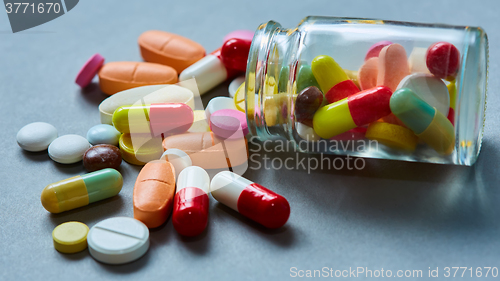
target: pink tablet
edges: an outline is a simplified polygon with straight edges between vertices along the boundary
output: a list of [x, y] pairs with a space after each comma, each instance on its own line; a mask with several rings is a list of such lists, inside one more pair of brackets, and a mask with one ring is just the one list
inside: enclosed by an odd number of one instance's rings
[[210, 120], [210, 127], [213, 133], [217, 136], [226, 139], [235, 139], [244, 137], [249, 131], [247, 124], [246, 119], [245, 113], [237, 110], [231, 109], [223, 109], [217, 111], [211, 115]]
[[100, 54], [96, 53], [89, 59], [81, 69], [78, 74], [75, 81], [79, 86], [83, 88], [89, 85], [91, 82], [94, 76], [96, 75], [103, 64], [104, 63], [104, 59]]

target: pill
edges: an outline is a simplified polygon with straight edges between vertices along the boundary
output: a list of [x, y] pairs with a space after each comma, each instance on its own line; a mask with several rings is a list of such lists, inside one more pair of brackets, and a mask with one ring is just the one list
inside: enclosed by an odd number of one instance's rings
[[197, 166], [192, 166], [184, 169], [180, 174], [178, 179], [173, 208], [172, 219], [173, 226], [180, 235], [189, 236], [195, 236], [201, 234], [205, 229], [208, 223], [209, 201], [208, 195], [210, 182], [210, 178], [207, 172], [203, 169]]
[[224, 36], [223, 41], [224, 42], [226, 42], [228, 39], [235, 38], [243, 39], [252, 41], [254, 34], [254, 32], [249, 30], [236, 30], [234, 31], [233, 31]]
[[205, 109], [205, 112], [207, 120], [210, 124], [210, 115], [219, 110], [226, 109], [231, 109], [236, 110], [236, 105], [235, 107], [234, 99], [227, 97], [215, 97], [210, 100]]
[[113, 114], [113, 124], [116, 129], [122, 133], [143, 134], [147, 134], [151, 133], [154, 136], [159, 136], [162, 134], [167, 134], [184, 133], [191, 127], [194, 117], [192, 109], [187, 105], [183, 103], [165, 103], [161, 104], [124, 106], [117, 108]]
[[229, 85], [228, 89], [229, 95], [232, 98], [234, 98], [234, 96], [236, 93], [238, 89], [245, 81], [245, 76], [242, 76], [235, 78]]
[[164, 65], [154, 63], [142, 62], [111, 62], [104, 65], [100, 70], [98, 74], [101, 91], [108, 95], [112, 95], [118, 92], [137, 87], [158, 84], [172, 84], [177, 82], [177, 72], [171, 67]]
[[246, 96], [245, 91], [245, 82], [240, 85], [240, 86], [237, 90], [233, 98], [234, 104], [237, 110], [244, 112], [246, 111], [245, 96]]
[[405, 48], [399, 44], [391, 44], [391, 45], [384, 47], [381, 51], [379, 55], [378, 66], [378, 70], [377, 85], [379, 86], [383, 85], [389, 87], [391, 91], [395, 91], [398, 85], [403, 78], [410, 74], [408, 64]]
[[312, 128], [313, 118], [315, 113], [321, 106], [323, 102], [323, 95], [319, 89], [314, 86], [310, 86], [301, 91], [298, 95], [295, 101], [295, 120], [298, 122], [303, 123], [308, 126]]
[[366, 127], [357, 127], [355, 128], [347, 131], [331, 138], [331, 140], [341, 141], [356, 140], [361, 140], [365, 139], [365, 136], [367, 129]]
[[83, 251], [87, 248], [87, 235], [89, 231], [88, 226], [83, 223], [74, 221], [70, 221], [59, 225], [53, 230], [52, 235], [54, 248], [58, 251], [62, 253], [75, 253]]
[[237, 73], [234, 71], [226, 68], [220, 57], [220, 49], [219, 49], [210, 54], [209, 54], [190, 66], [180, 73], [179, 78], [180, 81], [184, 81], [193, 78], [195, 79], [200, 95], [202, 95], [209, 91], [229, 78], [233, 77]]
[[448, 89], [445, 83], [440, 79], [430, 74], [416, 73], [408, 76], [403, 79], [398, 86], [397, 89], [406, 88], [410, 89], [418, 96], [431, 106], [435, 108], [439, 111], [445, 116], [447, 116], [450, 106], [450, 97]]
[[452, 81], [457, 74], [460, 62], [460, 53], [456, 47], [452, 44], [447, 42], [437, 42], [430, 46], [427, 51], [426, 56], [426, 64], [429, 71], [434, 75], [439, 78], [440, 78]]
[[122, 160], [121, 156], [120, 151], [117, 146], [105, 144], [103, 144], [93, 146], [86, 151], [83, 156], [83, 164], [85, 168], [88, 172], [92, 172], [98, 170], [109, 168], [118, 169], [121, 164]]
[[210, 185], [210, 191], [213, 197], [219, 202], [268, 228], [278, 228], [284, 225], [288, 220], [290, 213], [290, 207], [288, 202], [283, 196], [279, 195], [268, 189], [260, 185], [229, 171], [223, 171], [214, 176]]
[[248, 147], [246, 138], [231, 140], [223, 140], [213, 134], [213, 132], [206, 132], [204, 133], [188, 133], [170, 136], [165, 138], [163, 141], [163, 149], [167, 150], [172, 148], [176, 148], [181, 150], [188, 154], [192, 161], [192, 165], [201, 167], [205, 169], [218, 169], [238, 166], [246, 163], [248, 156]]
[[108, 264], [124, 264], [138, 259], [144, 255], [149, 248], [149, 230], [144, 224], [137, 220], [127, 217], [116, 217], [103, 220], [92, 227], [89, 232], [87, 238], [89, 250], [92, 257], [98, 261]]
[[72, 134], [67, 134], [59, 137], [53, 141], [51, 143], [48, 148], [48, 153], [50, 158], [54, 161], [63, 164], [70, 164], [75, 163], [81, 161], [85, 152], [90, 146], [90, 145], [86, 138], [78, 135]]
[[140, 103], [143, 104], [170, 103], [184, 103], [194, 109], [194, 95], [192, 91], [186, 88], [175, 85], [152, 85], [148, 86], [143, 86], [119, 92], [107, 98], [99, 104], [100, 117], [101, 123], [112, 125], [112, 116], [114, 112], [118, 107], [126, 105], [132, 105]]
[[96, 53], [86, 62], [77, 75], [75, 82], [77, 84], [81, 87], [83, 88], [89, 85], [104, 63], [105, 60], [100, 54]]
[[102, 144], [107, 144], [111, 145], [118, 146], [118, 141], [121, 134], [120, 132], [116, 130], [113, 126], [106, 124], [98, 124], [89, 129], [87, 133], [87, 139], [89, 143], [93, 145]]
[[49, 146], [51, 142], [57, 138], [58, 134], [57, 129], [52, 125], [48, 123], [42, 122], [35, 122], [24, 126], [17, 132], [16, 138], [18, 145], [23, 149], [27, 151], [36, 152], [46, 150]]
[[320, 88], [319, 84], [314, 76], [310, 65], [306, 64], [301, 64], [301, 65], [298, 72], [297, 81], [297, 92], [300, 92], [306, 88], [312, 86], [319, 88]]
[[209, 132], [210, 130], [209, 125], [206, 119], [205, 111], [203, 110], [195, 110], [193, 111], [194, 119], [193, 123], [191, 126], [188, 130], [188, 132], [192, 133], [201, 132]]
[[160, 160], [164, 160], [172, 164], [173, 168], [174, 168], [175, 178], [177, 179], [181, 171], [190, 166], [192, 166], [192, 162], [190, 157], [183, 151], [178, 149], [173, 148], [165, 151], [162, 155], [160, 159]]
[[133, 200], [134, 218], [144, 223], [149, 228], [156, 228], [163, 224], [167, 219], [171, 213], [173, 204], [173, 199], [175, 191], [175, 183], [174, 168], [172, 164], [164, 160], [156, 160], [148, 163], [142, 168], [135, 182], [133, 194]]
[[456, 107], [456, 98], [457, 94], [456, 83], [455, 81], [451, 81], [447, 86], [450, 98], [450, 108], [455, 109]]
[[233, 69], [238, 71], [245, 72], [247, 64], [248, 57], [251, 44], [252, 41], [238, 38], [231, 38], [224, 42], [221, 48], [221, 59], [225, 66], [229, 69]]
[[41, 194], [41, 202], [44, 208], [51, 213], [59, 213], [81, 207], [117, 195], [120, 191], [122, 187], [123, 181], [121, 174], [116, 170], [107, 168], [79, 176], [74, 177], [50, 184], [44, 188]]
[[242, 138], [247, 135], [249, 131], [246, 118], [246, 114], [240, 111], [233, 109], [223, 109], [215, 112], [211, 115], [210, 124], [211, 131], [217, 136], [223, 139], [235, 139]]
[[325, 55], [321, 55], [314, 58], [311, 64], [311, 68], [314, 75], [321, 88], [322, 92], [325, 93], [325, 97], [329, 104], [343, 99], [360, 91], [359, 90], [352, 80], [350, 80], [344, 71], [333, 58]]
[[119, 140], [119, 145], [122, 159], [131, 164], [136, 165], [143, 165], [150, 161], [156, 160], [160, 158], [163, 152], [162, 145], [162, 136], [153, 137], [149, 134], [122, 134]]
[[320, 137], [315, 133], [313, 128], [307, 125], [302, 123], [296, 122], [296, 124], [295, 122], [297, 134], [303, 139], [309, 141], [316, 141], [321, 139], [321, 137]]
[[426, 58], [427, 48], [418, 47], [414, 47], [408, 59], [409, 68], [411, 73], [430, 73], [427, 67], [426, 62]]
[[278, 80], [277, 91], [280, 93], [288, 92], [288, 84], [290, 76], [290, 69], [288, 65], [283, 65], [281, 68], [279, 78]]
[[348, 77], [358, 88], [359, 90], [360, 84], [359, 86], [358, 75], [358, 71], [348, 70], [349, 69], [344, 69], [344, 71]]
[[446, 155], [451, 154], [454, 149], [455, 139], [454, 127], [446, 117], [440, 112], [431, 106], [419, 97], [410, 89], [404, 88], [396, 91], [392, 96], [390, 102], [390, 107], [393, 113], [410, 129], [422, 140], [439, 153]]
[[325, 106], [319, 109], [314, 116], [313, 121], [313, 127], [315, 132], [322, 138], [328, 139], [345, 132], [356, 127], [366, 125], [379, 119], [391, 113], [389, 103], [392, 92], [388, 87], [380, 86], [371, 89], [365, 90], [342, 100]]
[[382, 49], [387, 46], [393, 44], [392, 42], [388, 41], [381, 41], [374, 44], [369, 48], [365, 57], [365, 61], [369, 60], [371, 58], [378, 57]]
[[198, 43], [179, 35], [167, 32], [155, 30], [151, 30], [141, 34], [138, 39], [141, 55], [145, 61], [167, 65], [174, 68], [179, 73], [205, 56], [205, 49]]
[[378, 68], [378, 62], [379, 58], [377, 57], [372, 57], [364, 62], [364, 63], [361, 67], [358, 72], [358, 79], [361, 90], [364, 90], [372, 88], [376, 86], [377, 86]]
[[418, 137], [409, 129], [398, 125], [382, 122], [372, 122], [368, 127], [365, 135], [367, 139], [376, 140], [377, 142], [392, 148], [405, 150], [410, 151], [414, 151], [417, 145], [418, 141]]

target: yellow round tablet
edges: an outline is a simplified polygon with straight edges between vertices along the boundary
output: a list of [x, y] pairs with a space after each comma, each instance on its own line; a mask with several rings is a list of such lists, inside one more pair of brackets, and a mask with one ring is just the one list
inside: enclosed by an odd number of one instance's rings
[[240, 111], [245, 112], [245, 82], [241, 84], [236, 91], [236, 92], [234, 96], [234, 101], [236, 108]]
[[80, 222], [72, 221], [58, 225], [53, 231], [52, 234], [54, 246], [57, 251], [64, 253], [76, 253], [85, 250], [87, 247], [87, 235], [89, 231], [88, 226]]
[[418, 137], [409, 129], [398, 125], [382, 122], [374, 122], [368, 126], [367, 131], [365, 135], [366, 138], [380, 142], [380, 143], [393, 148], [414, 151], [418, 142]]

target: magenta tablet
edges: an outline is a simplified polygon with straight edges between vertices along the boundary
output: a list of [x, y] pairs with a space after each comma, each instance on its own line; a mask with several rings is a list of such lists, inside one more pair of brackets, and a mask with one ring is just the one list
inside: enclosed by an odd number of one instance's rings
[[104, 63], [104, 59], [100, 54], [96, 53], [89, 59], [81, 69], [78, 74], [75, 81], [79, 86], [83, 88], [89, 85], [95, 75], [96, 75], [103, 64]]

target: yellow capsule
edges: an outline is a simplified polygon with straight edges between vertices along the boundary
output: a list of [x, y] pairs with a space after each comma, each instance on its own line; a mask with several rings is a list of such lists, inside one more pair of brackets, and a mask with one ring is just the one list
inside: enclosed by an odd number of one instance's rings
[[347, 98], [320, 108], [315, 114], [313, 118], [313, 127], [315, 132], [321, 137], [327, 139], [345, 132], [356, 127], [357, 127], [351, 115], [348, 104], [348, 99]]
[[450, 107], [454, 110], [455, 110], [456, 104], [456, 93], [457, 95], [456, 83], [455, 81], [451, 81], [447, 86], [449, 92], [450, 98]]
[[392, 148], [401, 149], [410, 151], [414, 151], [418, 142], [418, 137], [409, 129], [398, 125], [382, 122], [374, 122], [368, 126], [367, 131], [365, 135], [368, 139], [377, 141], [382, 144], [383, 144]]
[[337, 62], [329, 56], [325, 55], [321, 55], [316, 57], [315, 57], [311, 63], [311, 67], [313, 74], [317, 81], [323, 93], [326, 94], [331, 88], [339, 83], [350, 79], [347, 75]]

